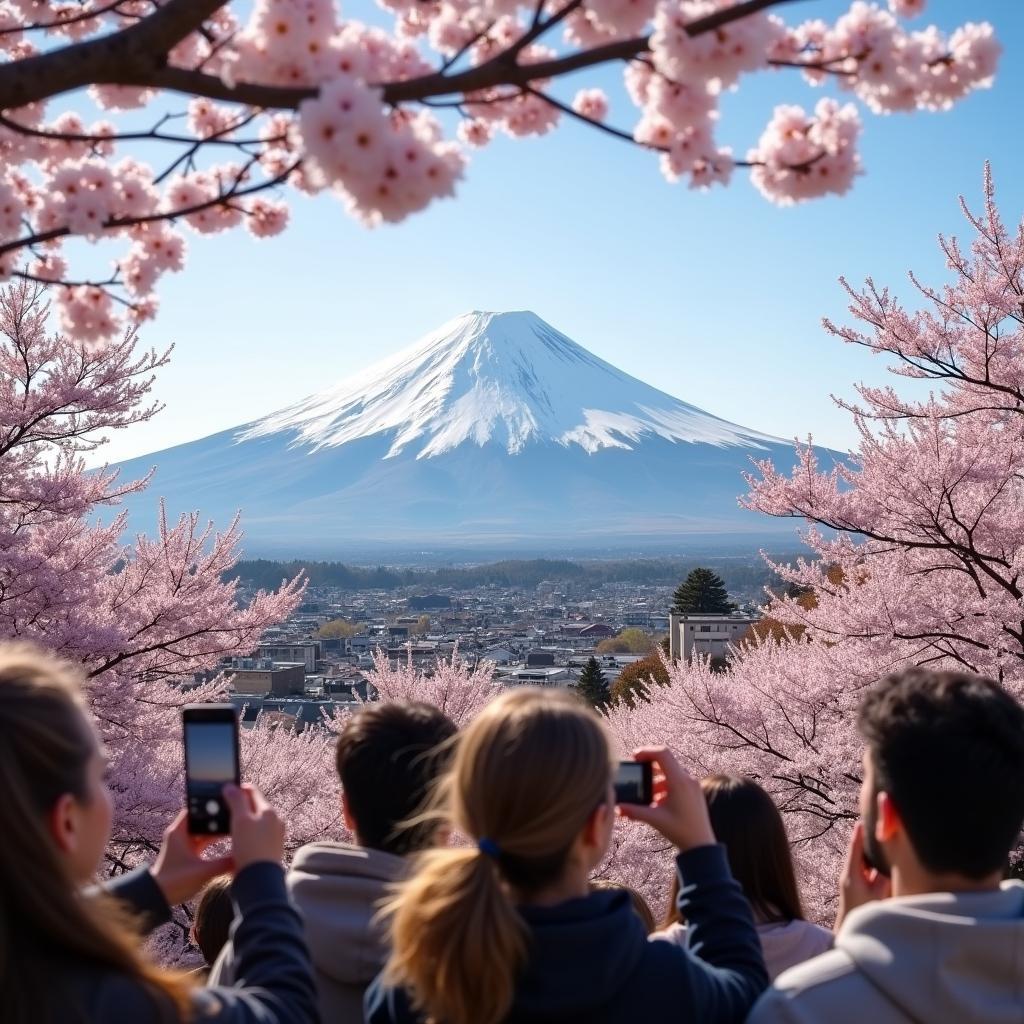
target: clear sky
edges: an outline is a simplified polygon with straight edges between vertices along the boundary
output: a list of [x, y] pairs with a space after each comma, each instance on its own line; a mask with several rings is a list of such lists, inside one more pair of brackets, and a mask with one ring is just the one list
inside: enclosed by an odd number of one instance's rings
[[[992, 161], [1003, 214], [1014, 223], [1024, 211], [1024, 146], [1020, 133], [1024, 75], [1024, 5], [1015, 0], [930, 0], [925, 19], [948, 29], [968, 19], [993, 21], [1005, 50], [994, 89], [974, 94], [949, 113], [877, 116], [865, 112], [861, 151], [866, 171], [848, 196], [783, 209], [772, 206], [739, 173], [730, 188], [701, 193], [665, 183], [654, 156], [570, 122], [546, 138], [525, 142], [499, 140], [475, 156], [457, 195], [396, 226], [367, 231], [351, 220], [330, 196], [293, 200], [293, 224], [283, 236], [259, 243], [240, 230], [205, 240], [192, 235], [186, 270], [161, 282], [159, 318], [145, 328], [142, 340], [157, 347], [176, 343], [172, 364], [161, 373], [154, 393], [168, 406], [153, 422], [126, 431], [101, 452], [111, 461], [179, 444], [253, 419], [330, 385], [468, 309], [532, 309], [581, 344], [625, 371], [724, 418], [787, 438], [812, 433], [816, 442], [844, 449], [856, 442], [848, 416], [831, 404], [830, 393], [850, 395], [852, 382], [882, 380], [885, 364], [824, 334], [819, 319], [845, 317], [839, 274], [859, 283], [868, 274], [905, 294], [908, 267], [932, 281], [945, 275], [935, 242], [937, 232], [964, 232], [957, 195], [979, 204], [983, 161]], [[719, 138], [741, 155], [756, 140], [776, 102], [814, 103], [821, 91], [806, 86], [795, 71], [752, 75], [725, 101]], [[611, 122], [630, 127], [638, 115], [619, 87], [619, 70], [565, 81], [559, 94], [569, 98], [580, 85], [604, 84], [612, 96]], [[833, 17], [848, 5], [839, 0], [810, 0], [786, 8], [785, 17]], [[368, 17], [358, 0], [344, 7], [350, 15]]]

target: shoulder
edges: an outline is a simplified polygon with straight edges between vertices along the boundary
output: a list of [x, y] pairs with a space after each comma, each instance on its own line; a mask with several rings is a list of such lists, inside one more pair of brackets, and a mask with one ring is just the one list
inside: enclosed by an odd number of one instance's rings
[[101, 971], [86, 969], [73, 969], [56, 981], [64, 991], [64, 997], [68, 1003], [85, 1008], [85, 1019], [103, 1024], [164, 1024], [176, 1019], [170, 1000], [153, 991], [135, 978], [113, 971]]
[[773, 1022], [802, 1022], [828, 1019], [831, 1010], [845, 1000], [856, 1002], [858, 990], [864, 982], [853, 960], [842, 950], [831, 950], [783, 972], [762, 996], [750, 1016], [748, 1024], [769, 1024]]
[[379, 975], [370, 985], [365, 992], [363, 1004], [364, 1019], [367, 1024], [417, 1024], [421, 1019], [413, 1008], [407, 992], [401, 987], [390, 986], [384, 983], [383, 977]]

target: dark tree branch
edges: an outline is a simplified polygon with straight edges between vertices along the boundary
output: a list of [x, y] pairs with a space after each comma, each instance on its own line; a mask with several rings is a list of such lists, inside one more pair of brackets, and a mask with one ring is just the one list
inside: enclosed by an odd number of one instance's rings
[[131, 84], [147, 78], [166, 65], [167, 54], [174, 46], [196, 29], [223, 4], [223, 0], [168, 0], [165, 4], [128, 28], [45, 52], [0, 66], [0, 109], [9, 111], [65, 92], [95, 84]]
[[[93, 83], [162, 89], [270, 109], [293, 109], [318, 92], [314, 87], [271, 86], [244, 82], [230, 86], [218, 77], [201, 71], [167, 66], [166, 53], [221, 6], [221, 0], [170, 0], [161, 8], [129, 29], [0, 66], [0, 109], [9, 110]], [[526, 46], [578, 8], [583, 0], [570, 0], [559, 12], [530, 29], [511, 47], [478, 66], [453, 74], [440, 71], [401, 81], [381, 83], [383, 101], [392, 105], [436, 97], [481, 91], [503, 85], [520, 86], [538, 80], [556, 77], [604, 63], [632, 59], [649, 49], [649, 36], [639, 36], [525, 65], [515, 59]], [[687, 33], [698, 36], [762, 11], [794, 0], [746, 0], [690, 23]]]

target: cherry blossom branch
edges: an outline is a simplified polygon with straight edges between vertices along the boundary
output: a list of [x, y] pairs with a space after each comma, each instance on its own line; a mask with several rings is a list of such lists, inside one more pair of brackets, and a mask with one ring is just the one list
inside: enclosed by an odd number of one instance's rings
[[105, 14], [115, 11], [123, 16], [129, 16], [117, 10], [126, 0], [111, 0], [106, 4], [97, 8], [87, 9], [78, 14], [66, 17], [62, 17], [49, 21], [39, 21], [0, 29], [0, 37], [34, 31], [46, 31], [65, 27], [101, 17]]
[[[159, 59], [222, 5], [218, 0], [170, 0], [164, 6], [135, 25], [111, 35], [87, 41], [0, 66], [0, 110], [9, 110], [93, 83], [156, 88], [270, 109], [293, 109], [318, 93], [313, 87], [271, 86], [242, 82], [229, 85], [218, 76], [196, 70], [168, 66]], [[531, 30], [509, 48], [479, 66], [451, 75], [444, 71], [380, 85], [384, 102], [394, 105], [439, 96], [486, 90], [500, 85], [516, 85], [556, 77], [599, 64], [630, 59], [649, 49], [649, 36], [638, 36], [524, 66], [514, 59], [528, 43], [569, 15], [583, 0], [572, 0], [560, 11]], [[694, 21], [685, 29], [690, 36], [700, 35], [767, 9], [797, 0], [747, 0]]]
[[169, 0], [152, 13], [127, 28], [106, 35], [47, 51], [0, 66], [0, 109], [11, 110], [75, 89], [98, 83], [130, 84], [130, 80], [152, 75], [165, 65], [168, 52], [223, 6], [223, 0]]
[[[521, 93], [533, 95], [568, 116], [613, 137], [650, 151], [659, 152], [669, 152], [669, 147], [640, 141], [635, 138], [633, 134], [605, 123], [582, 112], [533, 86], [526, 85], [522, 87]], [[756, 161], [734, 161], [733, 166], [740, 167], [760, 166], [764, 162]], [[791, 168], [797, 170], [805, 169], [809, 164]]]
[[[103, 227], [110, 230], [163, 221], [173, 221], [217, 206], [226, 204], [233, 200], [250, 196], [282, 184], [301, 166], [301, 160], [297, 159], [276, 175], [256, 184], [242, 188], [238, 187], [248, 170], [259, 161], [254, 155], [235, 177], [235, 183], [229, 191], [198, 203], [152, 214], [133, 217], [114, 217], [104, 221]], [[71, 232], [67, 226], [63, 226], [22, 238], [0, 245], [0, 255], [6, 252], [68, 236]]]
[[187, 116], [183, 114], [164, 114], [152, 129], [108, 134], [80, 133], [39, 129], [24, 125], [0, 112], [0, 126], [27, 137], [51, 141], [80, 142], [95, 145], [133, 141], [155, 141], [193, 146], [197, 144], [223, 145], [238, 147], [261, 145], [284, 140], [282, 135], [267, 138], [231, 139], [225, 136], [246, 126], [258, 117], [261, 112], [256, 111], [238, 116], [238, 120], [216, 132], [202, 137], [168, 134], [160, 130], [166, 122]]

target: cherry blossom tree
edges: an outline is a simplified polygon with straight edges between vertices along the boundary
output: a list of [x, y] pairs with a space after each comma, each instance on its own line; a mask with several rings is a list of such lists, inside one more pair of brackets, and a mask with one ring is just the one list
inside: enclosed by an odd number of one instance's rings
[[[98, 448], [106, 433], [149, 419], [159, 408], [146, 403], [155, 371], [167, 363], [168, 353], [138, 351], [134, 331], [107, 345], [84, 344], [61, 334], [47, 335], [47, 308], [41, 286], [23, 281], [0, 292], [0, 638], [36, 641], [81, 666], [88, 681], [88, 698], [109, 753], [116, 810], [110, 861], [116, 868], [156, 849], [161, 832], [183, 801], [179, 708], [190, 700], [211, 700], [225, 692], [219, 679], [185, 693], [182, 683], [216, 666], [223, 655], [251, 653], [265, 628], [291, 613], [303, 590], [298, 579], [242, 604], [237, 583], [229, 578], [241, 537], [237, 520], [223, 533], [215, 533], [191, 512], [171, 525], [161, 507], [157, 536], [124, 541], [125, 519], [112, 508], [123, 495], [144, 489], [146, 480], [122, 482], [114, 470], [85, 471], [83, 457]], [[275, 798], [294, 811], [290, 819], [295, 843], [321, 834], [338, 815], [335, 807], [309, 799], [322, 784], [317, 765], [323, 741], [260, 726], [245, 743], [246, 762]], [[103, 509], [111, 510], [106, 523], [94, 517]]]
[[815, 601], [785, 595], [772, 600], [767, 612], [786, 629], [741, 646], [726, 672], [714, 673], [706, 661], [668, 664], [669, 684], [649, 689], [649, 702], [612, 711], [612, 729], [625, 745], [658, 738], [677, 748], [698, 772], [735, 771], [761, 780], [783, 808], [804, 869], [813, 908], [827, 918], [839, 856], [857, 814], [861, 745], [853, 722], [863, 690], [890, 671], [912, 664], [988, 673], [1024, 699], [1024, 583], [1024, 245], [1024, 222], [1008, 231], [997, 212], [990, 174], [986, 168], [983, 213], [976, 215], [961, 201], [975, 238], [967, 251], [954, 239], [939, 239], [953, 281], [939, 288], [909, 276], [922, 308], [908, 310], [893, 293], [869, 280], [860, 292], [846, 285], [856, 326], [824, 325], [842, 340], [890, 358], [893, 374], [934, 383], [928, 398], [905, 397], [896, 387], [858, 387], [858, 402], [844, 403], [857, 425], [861, 444], [847, 461], [823, 468], [809, 443], [789, 476], [763, 461], [751, 477], [746, 505], [771, 515], [804, 518], [812, 558], [774, 567], [797, 595], [812, 589]]
[[469, 722], [502, 689], [494, 677], [494, 663], [484, 660], [470, 666], [455, 649], [449, 659], [440, 658], [428, 670], [414, 665], [410, 645], [406, 662], [392, 666], [386, 652], [380, 649], [373, 652], [374, 667], [368, 674], [368, 681], [380, 701], [420, 701], [436, 706], [460, 728]]
[[[0, 146], [6, 168], [0, 179], [0, 274], [65, 285], [54, 297], [64, 328], [82, 339], [113, 338], [125, 323], [154, 315], [158, 278], [185, 265], [187, 229], [204, 235], [244, 225], [256, 239], [276, 235], [288, 224], [288, 208], [279, 191], [334, 192], [351, 214], [369, 225], [398, 220], [453, 192], [472, 151], [501, 134], [518, 138], [545, 135], [566, 117], [656, 153], [665, 178], [701, 188], [728, 182], [737, 168], [748, 168], [754, 185], [771, 201], [784, 204], [847, 191], [860, 170], [858, 107], [827, 94], [811, 108], [781, 104], [741, 158], [715, 140], [721, 96], [754, 71], [799, 72], [812, 87], [831, 83], [875, 113], [944, 109], [993, 78], [1000, 49], [989, 24], [968, 23], [946, 34], [935, 27], [909, 28], [905, 20], [922, 14], [925, 0], [889, 0], [888, 7], [856, 0], [829, 22], [817, 18], [788, 24], [775, 11], [785, 0], [378, 0], [395, 21], [390, 31], [341, 18], [333, 0], [256, 0], [251, 5], [214, 0], [3, 0], [0, 11]], [[607, 65], [624, 65], [624, 95], [615, 105], [621, 125], [609, 123], [612, 101], [602, 90], [584, 85], [572, 97], [559, 95], [561, 78]], [[92, 273], [99, 260], [70, 241], [109, 242], [114, 256], [110, 272]], [[84, 90], [75, 110], [53, 110], [53, 99]], [[640, 110], [634, 125], [622, 107]]]

